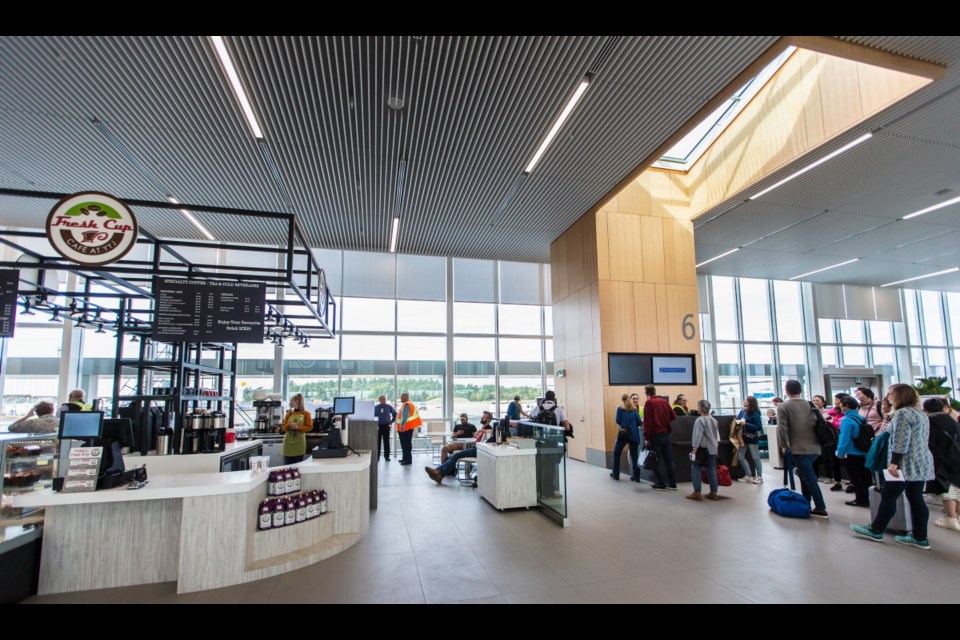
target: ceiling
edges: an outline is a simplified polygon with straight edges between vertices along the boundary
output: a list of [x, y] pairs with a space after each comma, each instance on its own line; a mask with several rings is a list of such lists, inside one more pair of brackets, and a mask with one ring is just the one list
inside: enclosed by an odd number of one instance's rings
[[[855, 130], [794, 162], [704, 214], [694, 223], [698, 263], [740, 246], [742, 250], [701, 267], [698, 272], [722, 275], [786, 279], [859, 257], [856, 262], [802, 278], [806, 281], [876, 286], [960, 266], [960, 203], [905, 221], [900, 217], [960, 195], [960, 37], [910, 36], [899, 37], [845, 36], [845, 40], [947, 66], [943, 79], [926, 86], [893, 107], [859, 124]], [[874, 137], [756, 200], [746, 201], [746, 197], [774, 183], [867, 131], [874, 131]], [[960, 272], [909, 283], [904, 287], [960, 291]]]
[[[550, 244], [772, 44], [777, 36], [601, 37], [232, 37], [226, 38], [266, 134], [259, 144], [250, 134], [206, 37], [0, 37], [0, 88], [7, 97], [0, 109], [0, 188], [56, 192], [102, 190], [123, 198], [163, 202], [168, 194], [190, 204], [295, 213], [315, 247], [386, 251], [393, 215], [401, 217], [399, 250], [404, 253], [547, 262]], [[814, 281], [877, 284], [960, 265], [960, 205], [905, 222], [896, 218], [946, 197], [931, 194], [948, 187], [960, 194], [960, 77], [953, 67], [960, 61], [960, 37], [843, 37], [851, 41], [947, 66], [945, 77], [860, 125], [863, 130], [881, 129], [873, 139], [753, 203], [744, 204], [742, 194], [706, 213], [696, 231], [698, 262], [743, 244], [744, 250], [700, 268], [703, 273], [786, 278], [857, 256], [863, 261], [807, 278]], [[283, 231], [266, 221], [199, 212], [197, 216], [219, 241], [284, 243]], [[593, 73], [590, 89], [535, 170], [524, 178], [523, 169], [582, 77]], [[48, 201], [0, 196], [0, 225], [41, 227], [51, 205]], [[144, 207], [137, 211], [143, 227], [155, 235], [202, 240], [202, 235], [175, 211]], [[763, 182], [770, 184], [831, 149], [830, 143]], [[386, 106], [392, 96], [405, 101], [400, 111]], [[960, 289], [959, 275], [939, 287]]]

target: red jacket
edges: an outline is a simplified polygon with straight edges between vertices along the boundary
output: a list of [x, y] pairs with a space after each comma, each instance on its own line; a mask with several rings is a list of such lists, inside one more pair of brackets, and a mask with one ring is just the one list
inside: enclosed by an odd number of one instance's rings
[[670, 433], [672, 420], [676, 417], [669, 403], [656, 395], [647, 399], [644, 406], [643, 421], [644, 438], [649, 441], [651, 436], [662, 433]]

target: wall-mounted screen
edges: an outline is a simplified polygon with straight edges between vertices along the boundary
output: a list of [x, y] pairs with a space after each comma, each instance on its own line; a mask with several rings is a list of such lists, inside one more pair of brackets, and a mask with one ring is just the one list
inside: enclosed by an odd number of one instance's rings
[[696, 385], [696, 377], [695, 358], [691, 356], [653, 356], [652, 360], [653, 378], [653, 384], [676, 385]]
[[634, 386], [651, 384], [658, 385], [697, 385], [695, 356], [688, 354], [654, 354], [610, 353], [608, 356], [609, 384], [613, 386]]

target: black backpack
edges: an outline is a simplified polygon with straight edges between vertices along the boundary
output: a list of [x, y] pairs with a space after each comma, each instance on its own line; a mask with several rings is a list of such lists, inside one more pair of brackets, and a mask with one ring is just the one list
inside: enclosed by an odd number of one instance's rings
[[535, 422], [539, 424], [557, 426], [558, 424], [556, 415], [553, 409], [542, 408], [536, 415]]
[[873, 429], [862, 417], [858, 416], [859, 420], [859, 431], [856, 437], [852, 439], [852, 444], [856, 449], [865, 453], [869, 451], [875, 436]]
[[815, 417], [815, 422], [814, 427], [815, 435], [821, 447], [832, 447], [836, 445], [837, 441], [836, 433], [831, 425], [826, 423], [821, 412], [817, 410], [814, 404], [810, 402], [810, 407]]

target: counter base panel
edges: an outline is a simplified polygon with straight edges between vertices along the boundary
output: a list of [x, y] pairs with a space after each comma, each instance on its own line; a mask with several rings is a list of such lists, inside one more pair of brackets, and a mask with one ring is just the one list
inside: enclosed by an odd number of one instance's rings
[[512, 456], [494, 456], [481, 449], [478, 455], [478, 493], [493, 506], [500, 510], [512, 508], [532, 507], [537, 505], [536, 460], [535, 455]]
[[178, 568], [178, 546], [181, 536], [181, 499], [155, 500], [155, 501], [54, 506], [46, 509], [38, 593], [42, 595], [76, 591], [176, 581]]
[[[303, 491], [324, 489], [328, 495], [328, 513], [311, 520], [275, 530], [258, 531], [256, 527], [259, 503], [267, 497], [263, 492], [255, 491], [248, 494], [235, 494], [184, 499], [183, 521], [197, 524], [184, 528], [181, 537], [178, 594], [224, 587], [259, 580], [302, 568], [340, 553], [360, 540], [366, 534], [369, 522], [369, 467], [361, 471], [308, 474], [301, 477]], [[231, 546], [222, 541], [234, 541]]]

